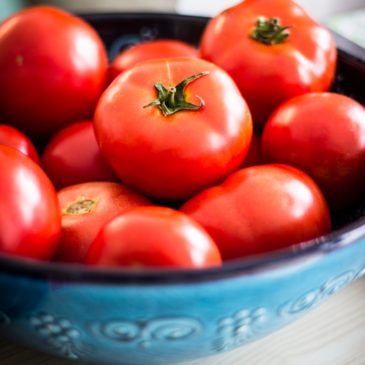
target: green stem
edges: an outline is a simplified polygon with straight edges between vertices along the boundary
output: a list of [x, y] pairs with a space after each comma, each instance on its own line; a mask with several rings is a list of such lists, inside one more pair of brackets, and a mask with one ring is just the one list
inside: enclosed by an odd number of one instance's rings
[[183, 110], [198, 110], [205, 106], [204, 100], [199, 97], [200, 103], [199, 105], [194, 104], [186, 101], [185, 89], [191, 82], [201, 77], [209, 74], [208, 70], [203, 72], [193, 75], [185, 79], [175, 86], [166, 87], [159, 83], [158, 82], [154, 85], [157, 91], [157, 97], [154, 101], [142, 107], [145, 108], [153, 106], [157, 106], [163, 114], [165, 116], [169, 116]]
[[292, 26], [284, 26], [286, 27], [281, 26], [280, 19], [276, 18], [270, 18], [268, 19], [264, 17], [258, 17], [256, 23], [255, 28], [251, 32], [251, 38], [261, 43], [268, 45], [272, 45], [279, 44], [285, 41], [290, 35], [289, 29]]

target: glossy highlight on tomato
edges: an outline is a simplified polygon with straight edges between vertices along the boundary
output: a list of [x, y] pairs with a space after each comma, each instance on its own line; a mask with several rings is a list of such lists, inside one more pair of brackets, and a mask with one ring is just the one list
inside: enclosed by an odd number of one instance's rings
[[312, 179], [302, 171], [288, 165], [271, 164], [250, 167], [242, 169], [229, 176], [222, 184], [203, 191], [188, 201], [181, 207], [181, 211], [189, 215], [203, 226], [216, 243], [222, 254], [223, 260], [234, 259], [276, 250], [315, 238], [328, 233], [331, 228], [331, 220], [327, 203], [321, 191]]
[[291, 0], [247, 0], [225, 10], [210, 21], [204, 31], [200, 44], [201, 56], [226, 70], [236, 82], [252, 113], [254, 125], [258, 129], [262, 129], [268, 117], [278, 105], [292, 97], [306, 93], [327, 91], [330, 87], [334, 78], [337, 58], [336, 44], [332, 34], [323, 26], [309, 16], [301, 7]]
[[47, 6], [36, 6], [23, 9], [15, 13], [0, 24], [0, 86], [5, 92], [0, 93], [0, 119], [18, 128], [34, 140], [42, 141], [60, 128], [75, 121], [92, 117], [96, 102], [105, 86], [108, 63], [105, 47], [99, 35], [87, 22], [58, 8]]
[[42, 155], [42, 165], [47, 174], [57, 189], [85, 182], [98, 181], [118, 181], [118, 179], [102, 155], [96, 140], [92, 121], [81, 121], [72, 124], [62, 129], [54, 135], [48, 143]]
[[[10, 92], [0, 94], [0, 117], [13, 125], [0, 125], [0, 167], [6, 171], [1, 192], [0, 253], [63, 262], [138, 269], [145, 267], [207, 267], [220, 265], [222, 260], [231, 260], [290, 247], [295, 251], [299, 246], [318, 243], [314, 239], [331, 231], [330, 206], [337, 221], [337, 209], [350, 207], [364, 198], [365, 174], [365, 120], [364, 107], [350, 98], [326, 92], [332, 83], [337, 59], [332, 36], [290, 0], [247, 0], [209, 22], [198, 50], [182, 42], [168, 39], [140, 43], [121, 53], [111, 65], [116, 78], [108, 87], [105, 82], [107, 71], [105, 48], [95, 31], [78, 18], [54, 7], [42, 6], [22, 10], [0, 25], [0, 84]], [[26, 160], [13, 159], [11, 164], [6, 160], [15, 153], [1, 144], [14, 147], [39, 162], [36, 149], [30, 140], [13, 126], [30, 134], [42, 154], [43, 173]], [[36, 200], [43, 219], [27, 211]], [[21, 26], [33, 29], [38, 42], [21, 30]], [[54, 32], [54, 41], [50, 41], [44, 29]], [[58, 190], [59, 202], [54, 204], [54, 186]], [[180, 212], [152, 204], [180, 208]], [[94, 49], [86, 59], [83, 50]], [[32, 203], [25, 191], [34, 192]], [[53, 223], [48, 232], [42, 224]], [[193, 225], [198, 233], [189, 235]], [[179, 250], [170, 242], [180, 242]], [[37, 191], [43, 185], [46, 195]], [[253, 132], [251, 109], [256, 128]], [[206, 59], [199, 59], [200, 50]], [[14, 186], [4, 186], [11, 180]], [[53, 213], [58, 204], [58, 215]]]
[[58, 192], [58, 197], [62, 214], [62, 235], [55, 257], [55, 261], [82, 263], [84, 260], [89, 248], [102, 226], [114, 217], [130, 208], [140, 206], [153, 205], [149, 200], [120, 184], [111, 182], [87, 182], [66, 187], [62, 189]]
[[321, 188], [333, 210], [339, 210], [351, 207], [365, 196], [365, 107], [349, 97], [334, 93], [311, 93], [291, 99], [283, 104], [273, 113], [264, 129], [263, 140], [263, 150], [266, 160], [274, 162], [289, 164], [301, 169], [313, 178]]
[[184, 199], [205, 188], [218, 182], [238, 167], [247, 153], [252, 133], [252, 125], [250, 113], [245, 102], [231, 78], [220, 68], [204, 60], [191, 58], [174, 58], [176, 59], [146, 61], [123, 73], [109, 86], [100, 99], [95, 112], [94, 122], [97, 139], [103, 154], [120, 179], [126, 184], [151, 197], [171, 199]]
[[169, 268], [202, 268], [214, 266], [220, 266], [221, 262], [220, 254], [214, 242], [201, 226], [183, 213], [166, 207], [139, 207], [132, 209], [116, 217], [105, 225], [101, 230], [90, 248], [86, 260], [87, 264], [112, 267], [129, 268], [137, 270], [146, 267], [156, 268], [160, 267]]
[[56, 191], [48, 178], [39, 165], [22, 153], [11, 147], [0, 145], [0, 169], [1, 173], [0, 186], [0, 253], [22, 257], [43, 260], [48, 260], [52, 258], [59, 241], [61, 230], [61, 216]]
[[5, 124], [0, 124], [0, 143], [14, 148], [21, 152], [32, 159], [32, 160], [38, 164], [40, 164], [40, 160], [38, 152], [31, 140], [24, 134], [15, 128], [9, 125]]

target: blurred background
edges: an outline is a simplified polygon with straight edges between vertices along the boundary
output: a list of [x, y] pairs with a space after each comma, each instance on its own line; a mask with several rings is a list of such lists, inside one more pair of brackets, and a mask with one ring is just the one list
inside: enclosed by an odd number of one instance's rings
[[[211, 16], [215, 15], [223, 9], [241, 1], [239, 0], [132, 0], [50, 0], [46, 1], [38, 0], [0, 0], [0, 21], [13, 12], [22, 7], [37, 4], [52, 4], [74, 12], [94, 12], [133, 11], [176, 12], [185, 14]], [[328, 25], [332, 29], [352, 40], [361, 46], [365, 47], [365, 0], [297, 0], [312, 16], [323, 23]]]

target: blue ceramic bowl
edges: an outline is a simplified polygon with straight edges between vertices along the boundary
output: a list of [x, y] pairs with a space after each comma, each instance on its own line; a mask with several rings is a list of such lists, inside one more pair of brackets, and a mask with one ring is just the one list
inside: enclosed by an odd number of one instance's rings
[[[357, 207], [334, 218], [336, 228], [331, 234], [314, 241], [303, 243], [282, 251], [225, 264], [222, 268], [193, 271], [155, 271], [133, 272], [91, 269], [78, 266], [66, 266], [0, 257], [0, 335], [27, 346], [67, 358], [111, 364], [162, 364], [211, 355], [249, 343], [273, 332], [296, 319], [365, 273], [365, 200]], [[197, 44], [207, 18], [154, 14], [110, 14], [86, 16], [103, 37], [112, 57], [124, 46], [142, 39], [171, 37]], [[365, 95], [362, 91], [365, 83], [365, 51], [338, 37], [340, 57], [335, 90], [348, 94], [365, 104]]]

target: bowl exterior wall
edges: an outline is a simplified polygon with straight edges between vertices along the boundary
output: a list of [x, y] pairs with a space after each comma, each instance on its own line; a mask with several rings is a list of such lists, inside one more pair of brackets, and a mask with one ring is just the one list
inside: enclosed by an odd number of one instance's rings
[[302, 257], [297, 261], [266, 271], [239, 274], [211, 281], [156, 285], [91, 283], [84, 282], [74, 283], [37, 279], [2, 273], [0, 275], [0, 335], [23, 344], [59, 356], [78, 360], [117, 364], [163, 364], [211, 355], [240, 346], [258, 339], [293, 321], [363, 274], [365, 270], [365, 237], [356, 243], [325, 255]]

